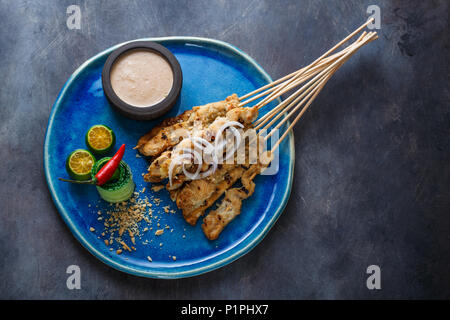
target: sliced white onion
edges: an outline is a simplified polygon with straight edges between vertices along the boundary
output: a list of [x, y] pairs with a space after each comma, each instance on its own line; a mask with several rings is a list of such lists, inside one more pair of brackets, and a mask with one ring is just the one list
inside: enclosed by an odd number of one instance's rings
[[223, 133], [228, 127], [232, 128], [235, 126], [239, 126], [237, 127], [243, 128], [244, 126], [240, 123], [236, 121], [230, 121], [221, 126], [216, 134], [215, 147], [216, 150], [223, 150], [223, 148], [226, 143], [226, 141], [223, 141], [222, 135]]
[[[194, 149], [183, 148], [180, 150], [184, 153], [173, 157], [169, 169], [169, 183], [172, 188], [172, 177], [175, 166], [181, 164], [183, 172], [190, 180], [197, 180], [208, 176], [214, 173], [218, 166], [218, 155], [223, 156], [223, 149], [227, 142], [226, 137], [223, 140], [222, 136], [226, 129], [230, 130], [234, 137], [233, 138], [236, 142], [233, 147], [231, 152], [227, 152], [226, 160], [233, 156], [240, 146], [242, 140], [240, 132], [234, 127], [236, 126], [241, 128], [245, 127], [241, 123], [234, 121], [229, 121], [220, 127], [216, 134], [216, 139], [213, 147], [211, 143], [205, 139], [200, 137], [191, 137], [190, 133], [188, 133], [188, 138], [183, 140], [189, 140], [194, 144]], [[184, 160], [197, 161], [198, 165], [196, 172], [192, 174], [186, 170]], [[210, 168], [206, 171], [201, 173], [202, 163], [211, 164]], [[196, 151], [195, 148], [201, 150], [202, 154]], [[211, 159], [203, 159], [204, 155]]]
[[176, 165], [182, 164], [184, 169], [184, 167], [183, 160], [185, 159], [192, 160], [192, 155], [190, 154], [181, 154], [183, 155], [179, 155], [173, 158], [170, 164], [168, 173], [169, 175], [169, 183], [172, 188], [172, 181], [173, 169], [174, 169]]

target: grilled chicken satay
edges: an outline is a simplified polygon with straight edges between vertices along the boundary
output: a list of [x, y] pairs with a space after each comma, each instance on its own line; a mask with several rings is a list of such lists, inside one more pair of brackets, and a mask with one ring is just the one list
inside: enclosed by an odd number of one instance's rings
[[[260, 150], [264, 150], [264, 138], [261, 136], [259, 136], [256, 141], [244, 140], [241, 144], [239, 148], [237, 153], [234, 157], [234, 164], [242, 164], [246, 168], [257, 161]], [[170, 192], [172, 196], [172, 200], [175, 202], [177, 193], [171, 192], [181, 187], [185, 182], [190, 180], [187, 176], [182, 173], [172, 176], [172, 184], [168, 183], [166, 185], [166, 189]], [[204, 172], [210, 168], [209, 164], [203, 162], [200, 172]], [[193, 166], [194, 171], [197, 170], [197, 167]], [[232, 166], [228, 167], [232, 169]]]
[[[251, 176], [251, 172], [256, 171], [257, 168], [261, 168], [262, 165], [258, 164], [251, 165], [247, 163], [242, 165], [230, 164], [223, 165], [211, 176], [201, 179], [190, 181], [183, 186], [180, 191], [175, 194], [177, 207], [182, 210], [184, 219], [192, 225], [195, 225], [199, 217], [211, 206], [238, 180], [242, 177], [244, 173], [248, 171], [247, 176]], [[245, 178], [243, 179], [246, 181], [249, 179]]]
[[[236, 121], [244, 124], [244, 129], [248, 129], [259, 114], [256, 108], [248, 108], [242, 107], [240, 108], [235, 108], [227, 112], [226, 117], [218, 117], [210, 124], [208, 128], [204, 130], [200, 130], [192, 136], [199, 137], [211, 142], [215, 140], [218, 132], [223, 125], [230, 121]], [[160, 182], [169, 177], [169, 170], [173, 157], [182, 154], [184, 149], [192, 149], [193, 145], [189, 140], [185, 139], [176, 145], [172, 151], [165, 151], [157, 158], [152, 162], [148, 169], [149, 172], [144, 176], [144, 180], [150, 182]], [[183, 162], [176, 166], [173, 175], [178, 175], [181, 171], [182, 165], [189, 163]]]
[[223, 230], [241, 211], [242, 201], [248, 198], [254, 193], [255, 185], [253, 181], [254, 177], [262, 172], [267, 167], [268, 163], [265, 165], [258, 163], [250, 166], [250, 168], [244, 172], [241, 178], [242, 187], [230, 189], [226, 191], [224, 199], [216, 210], [211, 211], [203, 220], [202, 228], [206, 237], [210, 240], [215, 240]]
[[145, 145], [150, 139], [154, 137], [163, 129], [170, 126], [187, 121], [192, 113], [193, 113], [193, 109], [186, 111], [179, 115], [175, 117], [165, 119], [161, 124], [156, 126], [150, 130], [147, 134], [143, 135], [138, 141], [137, 145], [133, 148], [135, 149], [139, 149]]
[[176, 202], [178, 208], [182, 210], [184, 219], [192, 225], [195, 225], [198, 219], [204, 212], [208, 208], [230, 187], [236, 182], [245, 170], [241, 165], [224, 165], [212, 175], [202, 179], [190, 181], [177, 193]]
[[[239, 148], [238, 154], [235, 154], [234, 161], [233, 163], [238, 164], [242, 164], [246, 169], [258, 158], [259, 150], [264, 150], [264, 138], [260, 136], [258, 139], [259, 143], [246, 143], [250, 141], [244, 141]], [[185, 182], [190, 181], [189, 177], [188, 177], [182, 173], [172, 176], [172, 184], [168, 183], [166, 185], [166, 189], [170, 192], [172, 201], [176, 201], [176, 197], [179, 193], [172, 192], [182, 187]], [[200, 172], [204, 172], [210, 168], [209, 164], [203, 162]], [[197, 168], [194, 164], [193, 169], [194, 173], [197, 169]]]
[[146, 136], [142, 137], [141, 143], [138, 143], [140, 153], [146, 156], [150, 156], [154, 157], [159, 155], [168, 148], [178, 144], [179, 140], [184, 138], [183, 133], [183, 129], [191, 130], [195, 123], [205, 126], [213, 122], [217, 117], [226, 115], [225, 114], [230, 110], [237, 107], [239, 102], [237, 95], [233, 94], [222, 101], [211, 103], [201, 106], [194, 107], [189, 114], [179, 118], [178, 120], [182, 120], [188, 118], [184, 121], [178, 122], [162, 128], [153, 132], [149, 132]]
[[[176, 155], [182, 154], [184, 148], [192, 149], [192, 142], [189, 140], [183, 140], [172, 150], [168, 151], [164, 151], [159, 157], [152, 161], [152, 162], [148, 169], [148, 173], [144, 175], [144, 180], [148, 182], [160, 182], [167, 178], [168, 178], [169, 169], [172, 162], [172, 154], [178, 154]], [[172, 175], [175, 176], [180, 173], [183, 165], [190, 165], [191, 161], [184, 159], [175, 169]]]
[[[172, 179], [172, 183], [171, 185], [169, 181], [166, 185], [166, 189], [169, 191], [175, 190], [179, 188], [186, 182], [192, 180], [183, 173], [179, 173], [179, 174], [173, 176]], [[190, 168], [186, 169], [192, 172], [190, 173], [195, 173], [198, 168], [196, 164], [191, 163], [188, 167]], [[200, 171], [202, 173], [206, 171], [210, 168], [210, 165], [206, 163], [203, 163], [201, 168]]]
[[[175, 189], [174, 184], [170, 190], [168, 187], [172, 200], [176, 202], [178, 207], [183, 211], [183, 216], [188, 223], [194, 225], [200, 216], [228, 189], [235, 183], [250, 166], [250, 153], [258, 154], [258, 148], [263, 148], [262, 144], [257, 145], [244, 145], [241, 147], [245, 148], [245, 160], [237, 162], [238, 155], [235, 155], [235, 160], [234, 164], [227, 164], [219, 166], [214, 174], [205, 178], [188, 182], [181, 189]], [[262, 153], [261, 157], [266, 160], [262, 163], [270, 163], [266, 153]], [[263, 141], [262, 136], [259, 141]], [[243, 163], [241, 165], [235, 163]], [[185, 181], [181, 180], [181, 184]]]

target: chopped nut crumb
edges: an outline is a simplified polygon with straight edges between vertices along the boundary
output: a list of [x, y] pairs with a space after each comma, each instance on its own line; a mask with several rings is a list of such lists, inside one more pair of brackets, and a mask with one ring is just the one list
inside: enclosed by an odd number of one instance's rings
[[123, 248], [131, 252], [131, 250], [129, 246], [123, 241], [118, 242], [123, 246]]
[[[172, 232], [174, 230], [160, 219], [164, 216], [153, 215], [152, 204], [158, 206], [162, 204], [162, 200], [151, 195], [148, 197], [141, 194], [146, 191], [146, 187], [142, 187], [142, 190], [136, 189], [132, 198], [127, 201], [116, 203], [109, 203], [109, 206], [102, 208], [98, 206], [94, 211], [98, 215], [97, 220], [102, 220], [103, 230], [98, 230], [100, 238], [110, 250], [119, 254], [127, 251], [132, 252], [137, 250], [137, 242], [141, 240], [143, 244], [158, 243], [152, 239], [141, 239], [145, 232], [151, 231], [157, 236], [163, 235], [166, 228]], [[162, 208], [167, 213], [176, 211], [170, 209], [170, 205]], [[155, 187], [159, 191], [165, 187], [164, 185], [152, 186], [153, 191]], [[141, 229], [141, 223], [147, 223]], [[96, 231], [92, 226], [89, 231]], [[159, 246], [162, 250], [163, 243], [161, 242]], [[94, 207], [95, 203], [90, 205]]]

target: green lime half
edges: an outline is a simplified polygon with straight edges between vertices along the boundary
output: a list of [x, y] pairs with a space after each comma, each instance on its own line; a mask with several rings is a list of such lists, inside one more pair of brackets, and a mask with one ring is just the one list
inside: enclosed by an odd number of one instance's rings
[[66, 161], [66, 169], [69, 175], [72, 179], [82, 181], [91, 179], [91, 170], [95, 163], [95, 158], [89, 151], [82, 149], [77, 149], [71, 153], [68, 157]]
[[113, 131], [108, 127], [104, 125], [95, 125], [90, 128], [86, 134], [85, 140], [89, 150], [96, 154], [102, 155], [108, 153], [113, 149], [115, 142], [115, 135]]

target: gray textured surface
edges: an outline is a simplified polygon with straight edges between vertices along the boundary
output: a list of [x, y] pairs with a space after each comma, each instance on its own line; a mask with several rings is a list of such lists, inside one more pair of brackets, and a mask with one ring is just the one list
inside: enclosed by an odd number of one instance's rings
[[[1, 1], [0, 7], [0, 216], [0, 298], [125, 298], [129, 299], [154, 298], [264, 298], [450, 298], [450, 107], [448, 77], [448, 1], [125, 1]], [[60, 218], [53, 204], [44, 179], [42, 147], [49, 113], [59, 91], [68, 77], [83, 61], [110, 46], [131, 39], [153, 36], [190, 35], [215, 38], [232, 43], [250, 54], [275, 78], [290, 72], [313, 60], [366, 19], [366, 9], [371, 3], [381, 6], [382, 22], [379, 40], [363, 49], [335, 75], [295, 130], [296, 148], [295, 182], [288, 206], [276, 225], [258, 247], [239, 260], [219, 270], [194, 278], [167, 281], [138, 278], [115, 271], [95, 259], [75, 240]], [[366, 267], [372, 264], [380, 264], [382, 272], [382, 290], [370, 291], [365, 287]], [[82, 271], [82, 289], [71, 291], [66, 288], [66, 266], [78, 264]], [[68, 30], [66, 26], [66, 7], [71, 4], [79, 4], [82, 12], [81, 30]]]

